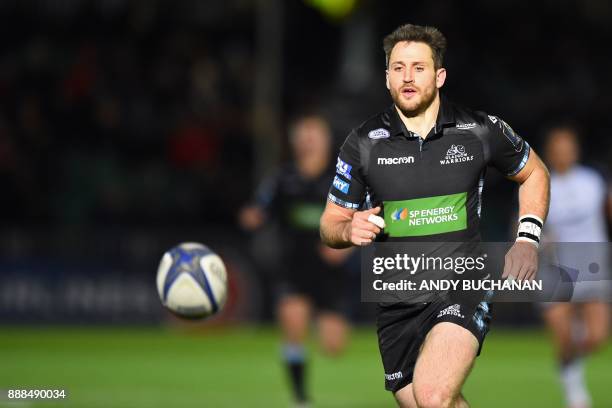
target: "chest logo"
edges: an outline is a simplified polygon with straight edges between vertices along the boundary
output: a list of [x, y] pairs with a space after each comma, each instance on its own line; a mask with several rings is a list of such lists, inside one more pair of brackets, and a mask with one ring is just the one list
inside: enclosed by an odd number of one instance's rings
[[386, 165], [407, 164], [411, 164], [415, 162], [414, 156], [407, 156], [403, 157], [399, 157], [387, 158], [381, 157], [377, 158], [377, 164], [380, 165]]
[[391, 237], [425, 236], [463, 230], [467, 229], [467, 213], [466, 206], [467, 192], [448, 195], [429, 197], [398, 201], [383, 201], [384, 209], [385, 231]]
[[474, 156], [467, 154], [464, 145], [454, 145], [453, 143], [447, 151], [445, 156], [440, 162], [441, 165], [446, 165], [450, 164], [466, 162], [474, 160]]
[[391, 215], [391, 219], [394, 221], [398, 221], [407, 219], [408, 213], [408, 208], [403, 207], [405, 208], [398, 208], [394, 211], [393, 211]]

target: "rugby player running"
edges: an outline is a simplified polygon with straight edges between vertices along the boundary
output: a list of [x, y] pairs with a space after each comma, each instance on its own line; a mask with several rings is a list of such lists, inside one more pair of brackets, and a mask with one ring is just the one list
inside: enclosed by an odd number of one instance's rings
[[[383, 40], [387, 63], [386, 84], [394, 103], [389, 109], [370, 118], [351, 132], [341, 148], [336, 169], [336, 177], [328, 195], [328, 201], [320, 222], [320, 231], [323, 242], [333, 248], [370, 244], [374, 241], [478, 242], [481, 195], [485, 169], [491, 165], [519, 184], [519, 237], [506, 256], [503, 278], [534, 279], [537, 268], [539, 236], [549, 206], [549, 175], [545, 166], [529, 145], [500, 118], [460, 107], [439, 94], [447, 75], [442, 63], [447, 40], [436, 28], [408, 24], [398, 28]], [[384, 368], [386, 389], [393, 392], [400, 407], [468, 407], [461, 390], [488, 331], [489, 305], [479, 299], [461, 304], [440, 298], [427, 303], [379, 305], [377, 318], [379, 345]], [[398, 208], [414, 208], [418, 205], [422, 210], [445, 208], [453, 214], [434, 224], [408, 226], [397, 221]], [[387, 227], [382, 229], [369, 220], [371, 214], [383, 216]], [[363, 211], [366, 202], [374, 207]]]
[[321, 349], [326, 355], [335, 356], [342, 354], [348, 340], [349, 324], [346, 317], [350, 302], [348, 290], [341, 289], [347, 273], [346, 263], [351, 250], [335, 250], [321, 244], [318, 236], [319, 218], [323, 210], [323, 203], [320, 198], [327, 190], [331, 180], [332, 156], [332, 134], [328, 121], [317, 115], [306, 115], [296, 118], [290, 127], [289, 140], [294, 160], [282, 166], [260, 185], [253, 204], [242, 209], [240, 215], [240, 223], [246, 230], [256, 230], [268, 222], [276, 222], [280, 228], [282, 255], [281, 264], [274, 283], [274, 289], [277, 306], [277, 317], [283, 337], [282, 357], [288, 376], [296, 406], [308, 406], [310, 401], [307, 377], [308, 370], [307, 341], [311, 321], [315, 316]]

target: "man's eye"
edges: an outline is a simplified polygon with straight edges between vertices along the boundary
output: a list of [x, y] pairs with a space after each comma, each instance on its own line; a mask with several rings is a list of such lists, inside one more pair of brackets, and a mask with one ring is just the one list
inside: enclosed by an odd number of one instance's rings
[[402, 67], [400, 66], [398, 66], [394, 68], [395, 73], [396, 72], [400, 72], [402, 69]]
[[418, 66], [417, 68], [416, 66], [416, 71], [419, 72], [420, 72], [424, 71], [424, 67]]

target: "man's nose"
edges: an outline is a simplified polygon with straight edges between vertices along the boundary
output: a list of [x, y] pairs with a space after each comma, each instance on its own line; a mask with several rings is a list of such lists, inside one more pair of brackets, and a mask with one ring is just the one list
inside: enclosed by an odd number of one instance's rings
[[404, 72], [404, 74], [403, 81], [407, 83], [414, 82], [414, 71], [411, 69], [406, 69]]

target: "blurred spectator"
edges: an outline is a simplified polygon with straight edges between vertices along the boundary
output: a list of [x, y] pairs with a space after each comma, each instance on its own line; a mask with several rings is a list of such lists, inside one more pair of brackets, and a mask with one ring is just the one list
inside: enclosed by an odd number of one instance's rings
[[[214, 29], [220, 21], [237, 18], [234, 1], [215, 8], [219, 20], [210, 20], [194, 2], [173, 7], [168, 1], [150, 2], [123, 1], [91, 9], [92, 2], [77, 1], [65, 3], [34, 2], [30, 5], [9, 4], [0, 9], [6, 29], [21, 33], [0, 52], [0, 94], [3, 99], [0, 132], [0, 177], [11, 200], [2, 204], [2, 218], [8, 223], [37, 225], [66, 223], [92, 226], [111, 223], [178, 224], [211, 221], [230, 220], [235, 206], [246, 198], [251, 182], [249, 177], [236, 178], [235, 173], [247, 175], [252, 163], [248, 122], [249, 108], [251, 29], [248, 24], [232, 31], [231, 54], [223, 45], [224, 33]], [[212, 198], [211, 191], [223, 191], [228, 185], [230, 201]], [[173, 13], [179, 23], [169, 23], [163, 10]], [[228, 155], [240, 155], [239, 159], [226, 159]], [[220, 171], [231, 162], [231, 171]], [[248, 12], [240, 18], [249, 19]]]
[[[570, 243], [560, 246], [555, 255], [560, 268], [577, 270], [577, 276], [573, 278], [573, 294], [567, 302], [542, 303], [544, 318], [553, 335], [559, 364], [559, 375], [565, 394], [567, 408], [584, 408], [592, 406], [591, 398], [587, 388], [583, 359], [605, 344], [609, 331], [610, 317], [609, 302], [611, 298], [609, 252], [607, 243], [609, 239], [606, 229], [606, 207], [612, 200], [612, 193], [603, 178], [593, 169], [581, 164], [577, 129], [570, 125], [557, 125], [549, 130], [547, 134], [545, 157], [551, 171], [551, 203], [545, 231], [548, 240], [555, 243]], [[558, 268], [542, 268], [542, 277], [546, 280]], [[597, 269], [592, 269], [592, 265], [597, 265]]]

